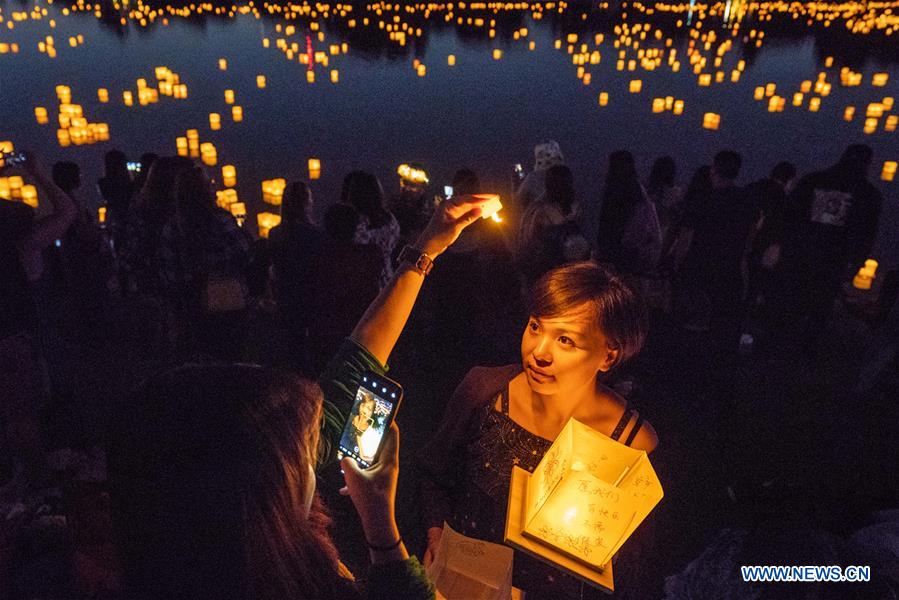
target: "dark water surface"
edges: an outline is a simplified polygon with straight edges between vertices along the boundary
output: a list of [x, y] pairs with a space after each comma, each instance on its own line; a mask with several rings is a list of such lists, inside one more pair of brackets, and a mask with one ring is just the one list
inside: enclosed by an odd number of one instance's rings
[[[676, 13], [642, 7], [569, 5], [562, 11], [536, 8], [493, 11], [454, 8], [452, 23], [444, 21], [449, 7], [437, 4], [426, 20], [422, 9], [377, 12], [377, 5], [358, 4], [342, 18], [337, 12], [288, 20], [261, 7], [259, 20], [253, 14], [172, 16], [141, 26], [136, 15], [123, 10], [123, 26], [113, 6], [103, 6], [100, 20], [88, 9], [64, 15], [60, 3], [1, 3], [0, 43], [18, 43], [20, 52], [0, 54], [0, 139], [39, 151], [48, 162], [70, 158], [82, 164], [88, 183], [98, 177], [104, 151], [120, 147], [135, 161], [141, 152], [175, 153], [175, 139], [192, 127], [217, 148], [218, 164], [236, 165], [240, 200], [262, 210], [260, 180], [278, 177], [307, 178], [307, 158], [320, 158], [323, 176], [312, 185], [321, 207], [334, 201], [343, 175], [354, 167], [375, 171], [389, 192], [396, 188], [395, 166], [408, 160], [424, 164], [437, 194], [459, 166], [473, 167], [497, 191], [506, 192], [513, 163], [530, 168], [534, 143], [555, 138], [561, 145], [584, 201], [597, 196], [608, 153], [621, 147], [633, 151], [644, 174], [655, 157], [669, 153], [677, 158], [682, 182], [717, 150], [730, 146], [745, 153], [744, 180], [761, 176], [778, 160], [793, 159], [802, 172], [834, 161], [847, 143], [863, 141], [875, 148], [874, 178], [885, 160], [899, 160], [898, 134], [886, 130], [888, 117], [899, 109], [885, 110], [872, 134], [863, 133], [867, 105], [897, 95], [899, 20], [889, 2], [863, 13], [882, 20], [869, 34], [849, 31], [846, 18], [806, 25], [807, 16], [775, 12], [768, 21], [764, 10], [721, 3], [711, 7], [718, 15], [707, 15], [699, 4], [691, 17], [685, 4]], [[61, 149], [56, 138], [57, 101], [54, 87], [67, 84], [90, 122], [108, 122], [111, 141]], [[143, 76], [154, 87], [156, 66], [167, 66], [189, 87], [186, 101], [161, 96], [156, 104], [137, 106], [135, 81]], [[328, 67], [315, 64], [316, 83], [307, 84], [307, 66], [276, 47], [279, 37], [306, 52], [307, 36], [316, 52], [347, 41], [348, 53], [330, 56]], [[573, 50], [600, 51], [600, 63], [584, 65], [592, 80], [585, 86], [568, 52], [567, 35], [578, 34]], [[401, 46], [376, 24], [395, 17], [423, 32]], [[700, 87], [687, 53], [690, 37], [709, 62], [702, 71], [711, 75], [711, 86]], [[768, 113], [768, 99], [754, 101], [754, 88], [772, 83], [787, 102], [782, 113]], [[821, 72], [832, 86], [829, 95], [806, 93], [799, 108], [791, 103], [803, 80], [817, 81]], [[652, 99], [668, 96], [684, 101], [683, 115], [652, 113]], [[223, 90], [232, 88], [245, 114], [243, 122], [233, 124]], [[645, 71], [636, 53], [647, 47], [661, 51], [660, 66]], [[14, 13], [35, 6], [46, 7], [47, 16], [10, 23]], [[628, 48], [621, 24], [650, 26], [645, 41], [633, 34]], [[844, 87], [839, 72], [845, 67], [862, 74], [860, 86]], [[720, 114], [720, 130], [702, 129], [705, 112]], [[52, 34], [58, 56], [39, 52], [38, 43]], [[48, 108], [50, 125], [36, 124], [34, 106]], [[208, 113], [222, 113], [222, 130], [210, 131]], [[458, 18], [483, 17], [483, 27], [456, 24]], [[873, 73], [888, 73], [886, 86], [872, 86]], [[135, 106], [124, 106], [122, 91], [135, 91]], [[712, 65], [718, 49], [728, 39], [720, 68]], [[730, 82], [739, 60], [746, 63], [738, 83]], [[631, 79], [642, 79], [642, 92], [628, 93]], [[426, 76], [419, 77], [412, 62], [417, 59], [427, 66]], [[98, 102], [97, 88], [109, 89], [109, 103]], [[258, 74], [266, 75], [268, 87], [259, 90], [254, 83]], [[671, 49], [682, 65], [673, 73], [669, 60]], [[819, 112], [808, 110], [812, 96], [822, 99]], [[849, 104], [857, 111], [850, 123], [842, 119]], [[69, 36], [83, 35], [83, 44], [70, 48]], [[616, 70], [619, 52], [626, 49], [624, 70]], [[608, 107], [599, 106], [599, 92], [609, 93]], [[339, 70], [339, 84], [329, 82], [331, 69]], [[710, 31], [716, 35], [707, 52], [703, 46]], [[490, 19], [496, 19], [495, 38], [489, 38]], [[227, 71], [218, 69], [218, 58], [228, 59]], [[726, 23], [721, 16], [726, 9], [736, 17]], [[848, 11], [855, 25], [866, 18]], [[275, 28], [294, 25], [292, 36]], [[324, 41], [309, 26], [318, 22]], [[637, 60], [635, 72], [626, 68], [629, 59]], [[715, 72], [723, 72], [724, 82], [715, 84]], [[88, 197], [97, 195], [90, 186], [81, 191]], [[456, 66], [446, 64], [449, 54], [456, 56]], [[887, 194], [896, 185], [880, 182]]]

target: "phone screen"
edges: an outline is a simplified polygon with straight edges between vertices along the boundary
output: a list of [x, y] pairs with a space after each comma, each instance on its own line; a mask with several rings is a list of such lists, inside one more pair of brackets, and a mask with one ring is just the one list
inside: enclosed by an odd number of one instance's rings
[[453, 187], [451, 186], [444, 186], [444, 195], [447, 199], [452, 197], [453, 195]]
[[132, 172], [140, 172], [141, 168], [141, 163], [139, 162], [128, 162], [127, 165], [127, 169]]
[[402, 397], [402, 388], [395, 382], [373, 373], [368, 373], [363, 376], [356, 394], [355, 401], [342, 433], [338, 449], [338, 461], [346, 455], [356, 460], [361, 467], [368, 468], [376, 461], [386, 433], [395, 415]]

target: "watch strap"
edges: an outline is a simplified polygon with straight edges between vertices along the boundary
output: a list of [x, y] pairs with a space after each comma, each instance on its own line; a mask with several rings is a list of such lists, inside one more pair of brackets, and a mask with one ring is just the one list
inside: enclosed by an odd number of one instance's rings
[[407, 244], [399, 255], [398, 260], [400, 263], [407, 262], [409, 263], [424, 276], [428, 275], [432, 269], [434, 264], [433, 260], [429, 255], [422, 251]]

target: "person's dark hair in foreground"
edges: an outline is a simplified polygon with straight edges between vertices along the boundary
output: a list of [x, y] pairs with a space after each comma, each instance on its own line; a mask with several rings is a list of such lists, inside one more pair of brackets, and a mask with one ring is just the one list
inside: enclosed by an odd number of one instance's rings
[[653, 164], [651, 169], [647, 186], [647, 191], [651, 196], [659, 194], [665, 187], [674, 186], [677, 170], [675, 160], [670, 156], [661, 156]]
[[354, 236], [358, 225], [360, 216], [356, 210], [351, 206], [344, 204], [335, 204], [328, 208], [324, 217], [324, 227], [327, 234], [335, 240], [344, 243], [348, 243], [352, 242]]
[[477, 175], [473, 170], [466, 168], [457, 170], [452, 180], [453, 194], [459, 196], [470, 194], [477, 194], [481, 192], [480, 180]]
[[308, 186], [303, 181], [294, 181], [289, 184], [284, 193], [281, 211], [282, 222], [286, 227], [290, 227], [300, 223], [311, 225], [313, 221], [312, 217], [313, 199]]
[[790, 181], [796, 176], [797, 172], [795, 165], [788, 161], [783, 161], [774, 166], [770, 174], [771, 179], [779, 182], [784, 185]]
[[113, 429], [108, 451], [113, 507], [128, 596], [146, 598], [315, 598], [325, 596], [339, 579], [337, 553], [325, 530], [329, 521], [319, 501], [304, 500], [304, 492], [315, 485], [310, 465], [315, 464], [323, 397], [317, 387], [295, 376], [251, 366], [189, 366], [145, 382]]
[[[730, 182], [736, 179], [739, 175], [742, 164], [742, 158], [740, 154], [734, 151], [728, 150], [717, 152], [713, 159], [712, 170], [712, 176]], [[717, 187], [721, 187], [721, 185], [713, 179], [713, 184]]]

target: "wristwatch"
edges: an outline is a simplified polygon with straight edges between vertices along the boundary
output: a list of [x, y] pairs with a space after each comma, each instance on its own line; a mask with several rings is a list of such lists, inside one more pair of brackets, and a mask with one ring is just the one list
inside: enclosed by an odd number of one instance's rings
[[429, 255], [422, 251], [407, 244], [400, 253], [397, 259], [399, 263], [407, 262], [411, 264], [424, 276], [428, 275], [432, 269], [434, 264], [433, 260]]

